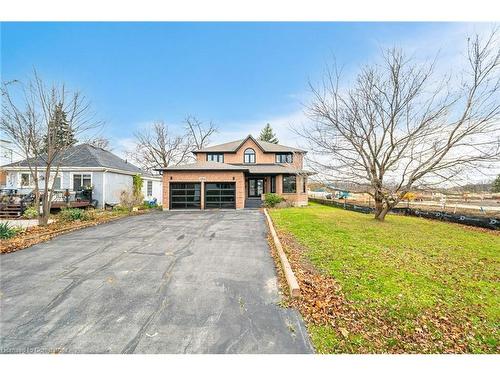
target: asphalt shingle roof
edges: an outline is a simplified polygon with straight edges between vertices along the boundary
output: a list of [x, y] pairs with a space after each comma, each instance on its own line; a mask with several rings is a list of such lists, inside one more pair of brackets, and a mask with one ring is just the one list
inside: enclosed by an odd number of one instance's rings
[[[97, 168], [107, 168], [138, 173], [145, 175], [150, 175], [136, 166], [120, 158], [114, 154], [106, 150], [87, 144], [79, 144], [68, 149], [59, 159], [61, 162], [60, 167]], [[6, 165], [3, 167], [29, 167], [28, 159], [23, 160]], [[38, 166], [42, 166], [45, 164], [42, 159], [38, 159]], [[55, 162], [60, 163], [57, 159]]]
[[249, 136], [244, 139], [242, 139], [222, 144], [212, 146], [201, 149], [194, 151], [194, 153], [205, 152], [236, 152], [241, 145], [249, 138], [253, 140], [261, 147], [264, 152], [305, 152], [297, 148], [267, 142], [256, 139], [249, 135]]

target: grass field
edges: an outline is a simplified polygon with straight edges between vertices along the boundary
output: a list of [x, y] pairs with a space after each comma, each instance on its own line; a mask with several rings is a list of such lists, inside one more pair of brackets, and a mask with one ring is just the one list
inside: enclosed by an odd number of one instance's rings
[[[500, 300], [499, 296], [500, 264], [500, 237], [498, 233], [466, 228], [458, 225], [410, 217], [388, 215], [385, 222], [376, 222], [372, 216], [311, 203], [308, 207], [271, 210], [271, 215], [279, 231], [284, 235], [290, 235], [300, 244], [304, 258], [322, 275], [333, 278], [341, 287], [342, 293], [350, 307], [327, 324], [319, 324], [305, 316], [312, 339], [318, 351], [323, 353], [350, 352], [499, 352]], [[348, 316], [354, 310], [355, 319]]]

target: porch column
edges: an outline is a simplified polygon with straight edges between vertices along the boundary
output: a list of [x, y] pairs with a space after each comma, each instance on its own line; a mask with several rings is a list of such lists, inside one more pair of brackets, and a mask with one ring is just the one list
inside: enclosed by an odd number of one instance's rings
[[277, 176], [276, 174], [276, 193], [279, 194], [283, 194], [283, 176], [282, 174], [278, 174]]
[[203, 211], [205, 208], [205, 189], [204, 184], [205, 186], [205, 181], [203, 180], [201, 180], [200, 189], [200, 206]]

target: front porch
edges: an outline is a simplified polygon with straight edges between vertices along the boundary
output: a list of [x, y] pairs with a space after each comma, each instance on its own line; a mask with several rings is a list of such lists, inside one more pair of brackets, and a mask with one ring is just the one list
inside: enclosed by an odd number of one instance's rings
[[306, 175], [294, 174], [253, 174], [247, 173], [245, 176], [245, 208], [262, 208], [266, 193], [275, 193], [282, 196], [288, 201], [295, 205], [307, 205], [307, 191], [306, 187], [307, 179]]

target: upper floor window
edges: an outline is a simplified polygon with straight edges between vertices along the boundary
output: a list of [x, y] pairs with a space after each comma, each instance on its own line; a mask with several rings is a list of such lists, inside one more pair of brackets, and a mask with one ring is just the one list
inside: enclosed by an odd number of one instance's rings
[[224, 161], [224, 157], [223, 153], [208, 153], [207, 156], [207, 161], [210, 161], [223, 163]]
[[244, 151], [244, 163], [255, 163], [256, 161], [255, 151], [253, 149], [249, 148]]
[[289, 153], [277, 153], [276, 156], [276, 163], [292, 163], [293, 161], [293, 154]]

